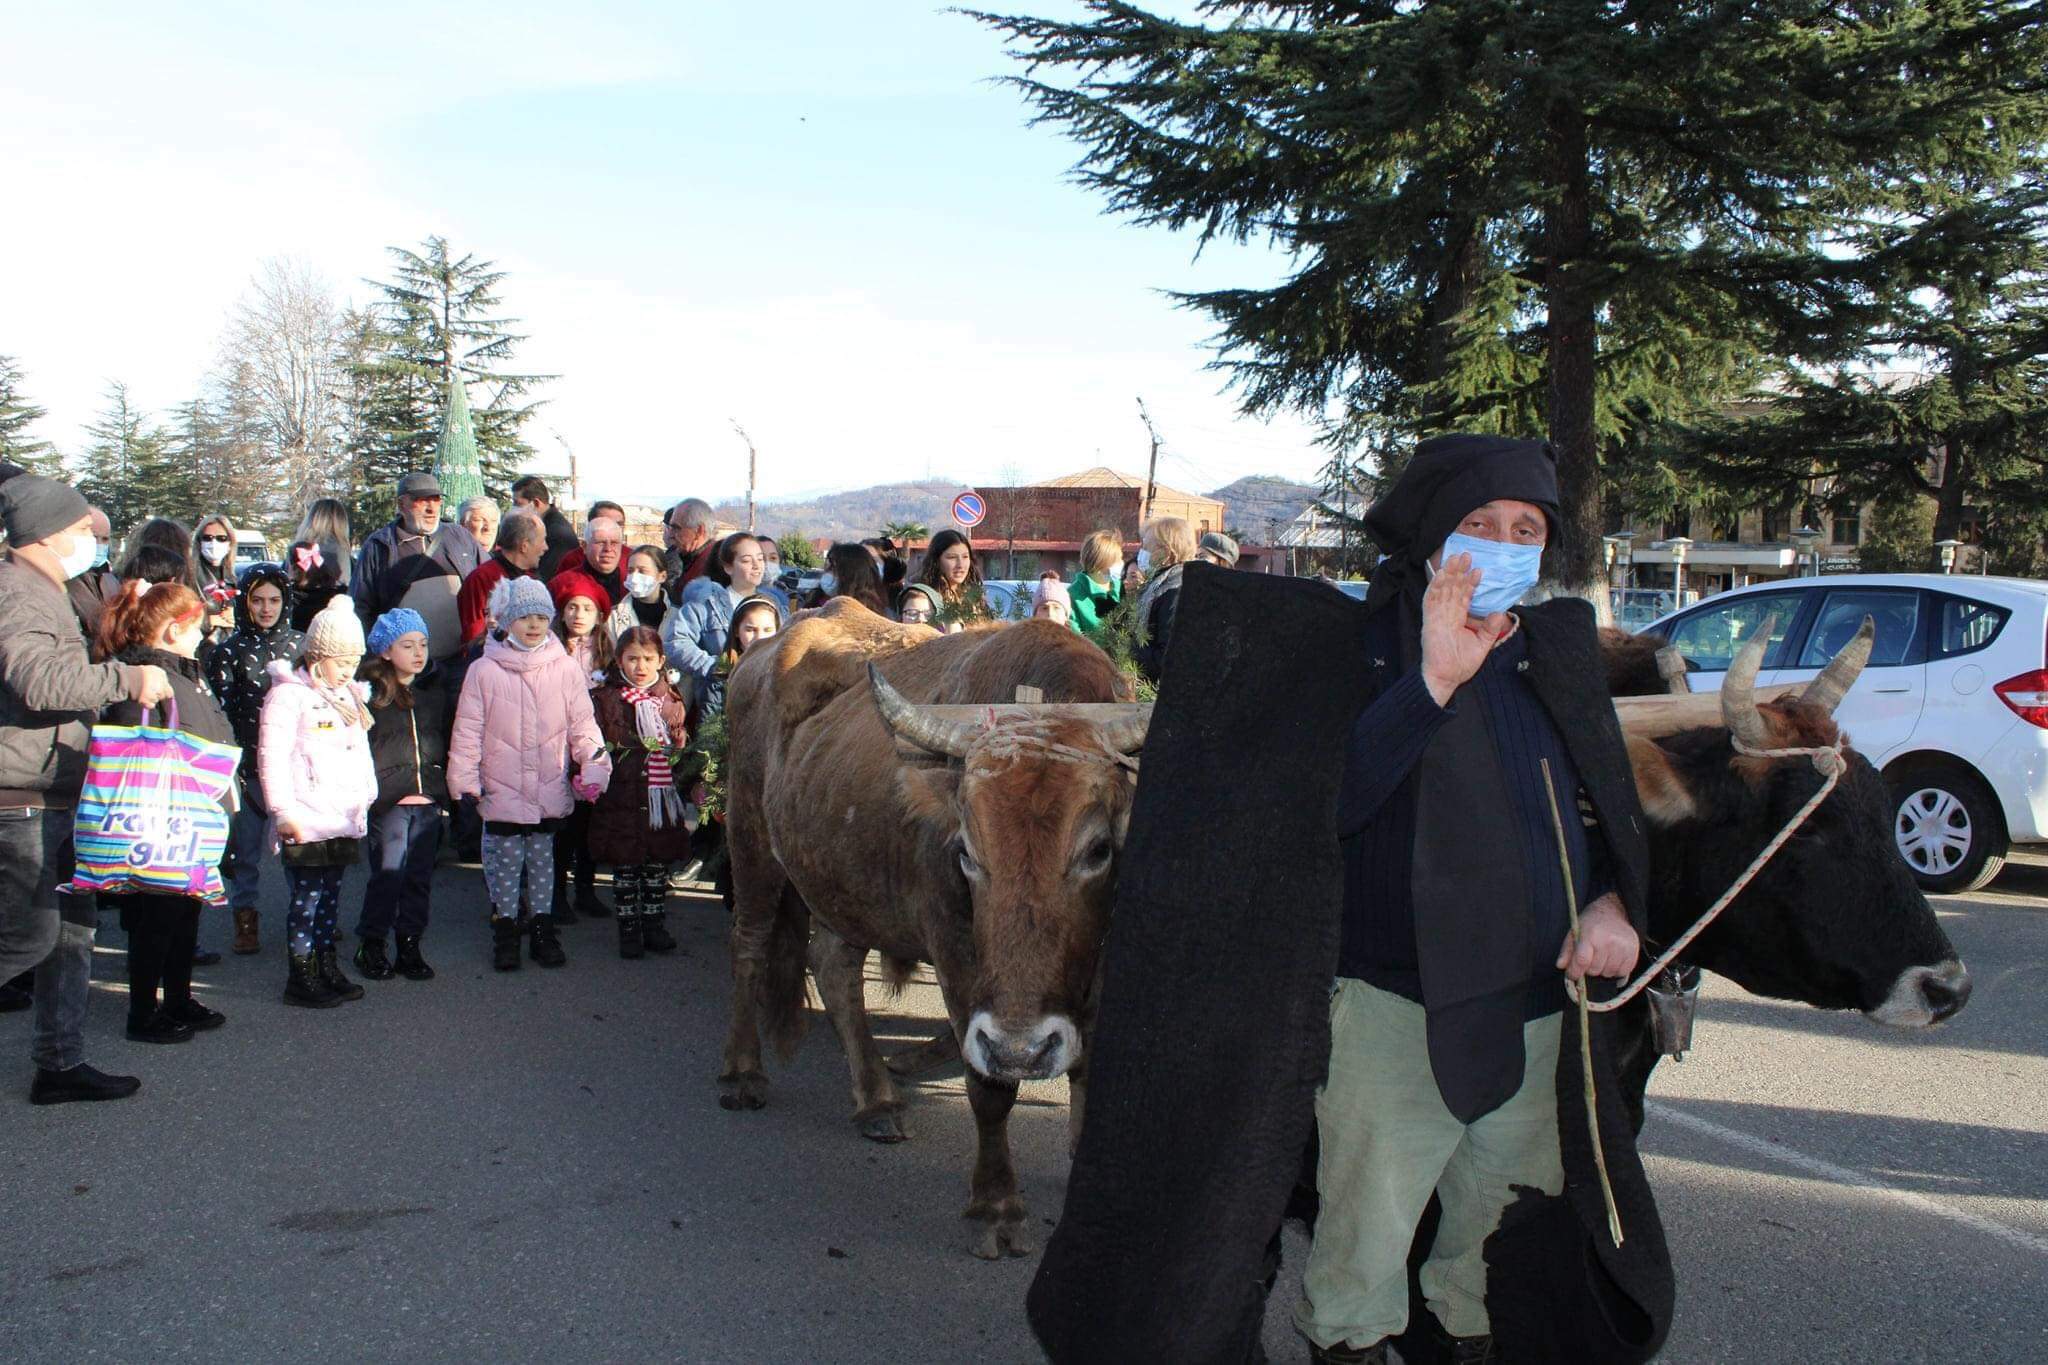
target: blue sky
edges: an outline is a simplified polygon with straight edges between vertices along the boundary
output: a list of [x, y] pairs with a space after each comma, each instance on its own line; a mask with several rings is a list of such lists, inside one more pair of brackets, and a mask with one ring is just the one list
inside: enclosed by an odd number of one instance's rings
[[1169, 441], [1162, 480], [1203, 490], [1249, 472], [1308, 477], [1320, 461], [1300, 423], [1241, 421], [1202, 342], [1211, 328], [1159, 291], [1272, 281], [1285, 263], [1262, 248], [1216, 248], [1196, 262], [1193, 240], [1104, 218], [1095, 197], [1064, 179], [1077, 149], [989, 79], [1013, 69], [993, 33], [923, 3], [696, 3], [665, 6], [177, 4], [20, 7], [8, 20], [9, 80], [0, 92], [0, 150], [13, 202], [0, 219], [0, 352], [16, 355], [49, 416], [43, 434], [70, 448], [114, 377], [158, 409], [186, 398], [214, 358], [227, 312], [265, 257], [304, 259], [345, 299], [366, 300], [386, 247], [437, 232], [506, 268], [505, 303], [532, 334], [522, 366], [560, 375], [531, 434], [547, 467], [573, 444], [587, 496], [729, 495], [743, 486], [744, 455], [728, 421], [742, 421], [760, 445], [765, 498], [929, 474], [985, 482], [1049, 476], [1099, 462], [1139, 468], [1147, 446], [1132, 399], [1143, 394]]

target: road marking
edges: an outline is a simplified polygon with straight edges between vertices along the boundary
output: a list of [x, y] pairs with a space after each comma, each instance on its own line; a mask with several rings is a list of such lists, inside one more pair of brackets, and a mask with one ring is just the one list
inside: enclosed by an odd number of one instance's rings
[[1960, 1224], [2034, 1254], [2048, 1257], [2048, 1238], [1889, 1183], [1869, 1173], [1846, 1167], [1705, 1119], [1661, 1103], [1647, 1103], [1645, 1111], [1659, 1122], [1673, 1123], [1835, 1184], [1872, 1191], [1926, 1213]]

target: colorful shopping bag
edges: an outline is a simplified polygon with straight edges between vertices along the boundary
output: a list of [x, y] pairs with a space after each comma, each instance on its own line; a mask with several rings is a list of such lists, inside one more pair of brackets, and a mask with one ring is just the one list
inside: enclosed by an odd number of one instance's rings
[[85, 781], [74, 816], [75, 868], [71, 885], [80, 891], [190, 895], [218, 905], [225, 900], [219, 868], [229, 837], [230, 818], [220, 803], [232, 785], [241, 750], [236, 746], [209, 741], [180, 731], [174, 701], [159, 726], [146, 707], [138, 726], [96, 724], [91, 733]]

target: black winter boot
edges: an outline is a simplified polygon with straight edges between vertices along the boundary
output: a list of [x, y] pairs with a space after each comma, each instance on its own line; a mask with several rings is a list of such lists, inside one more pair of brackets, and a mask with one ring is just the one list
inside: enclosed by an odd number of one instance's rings
[[560, 945], [557, 925], [548, 918], [536, 917], [531, 928], [529, 951], [531, 958], [537, 965], [550, 968], [559, 967], [566, 963], [566, 955]]
[[329, 1008], [339, 1005], [343, 1001], [322, 979], [314, 954], [288, 954], [288, 980], [282, 996], [285, 1004], [313, 1008]]
[[[579, 918], [571, 904], [569, 892], [569, 869], [558, 860], [555, 870], [550, 909], [548, 917], [557, 927], [575, 923]], [[544, 917], [535, 916], [536, 924]]]
[[394, 973], [386, 954], [385, 940], [380, 936], [374, 937], [365, 936], [359, 943], [353, 957], [354, 964], [365, 978], [380, 981], [389, 979]]
[[666, 927], [665, 899], [667, 892], [667, 868], [663, 864], [651, 862], [644, 865], [641, 871], [639, 907], [642, 939], [647, 952], [666, 953], [676, 950], [677, 943]]
[[317, 951], [315, 955], [316, 964], [321, 980], [336, 996], [339, 1001], [353, 1001], [361, 999], [365, 993], [359, 984], [348, 978], [339, 966], [336, 947], [330, 945]]
[[494, 916], [491, 922], [493, 937], [493, 966], [496, 971], [517, 971], [521, 966], [520, 938], [521, 934], [520, 920], [511, 916]]
[[643, 956], [642, 918], [639, 906], [643, 894], [638, 867], [615, 867], [613, 883], [617, 917], [619, 954], [622, 959], [637, 959]]
[[397, 956], [393, 968], [395, 972], [409, 980], [420, 981], [432, 979], [435, 971], [424, 961], [420, 951], [420, 935], [398, 935], [397, 940]]

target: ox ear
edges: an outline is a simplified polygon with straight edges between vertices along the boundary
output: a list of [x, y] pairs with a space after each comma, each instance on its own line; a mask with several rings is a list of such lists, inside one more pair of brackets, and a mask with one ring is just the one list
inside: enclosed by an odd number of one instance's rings
[[898, 764], [898, 780], [906, 819], [945, 831], [949, 838], [960, 822], [956, 801], [961, 772], [957, 766], [943, 763], [928, 764]]
[[1651, 738], [1630, 734], [1626, 739], [1626, 746], [1641, 806], [1653, 824], [1669, 826], [1696, 816], [1698, 808], [1671, 755]]

